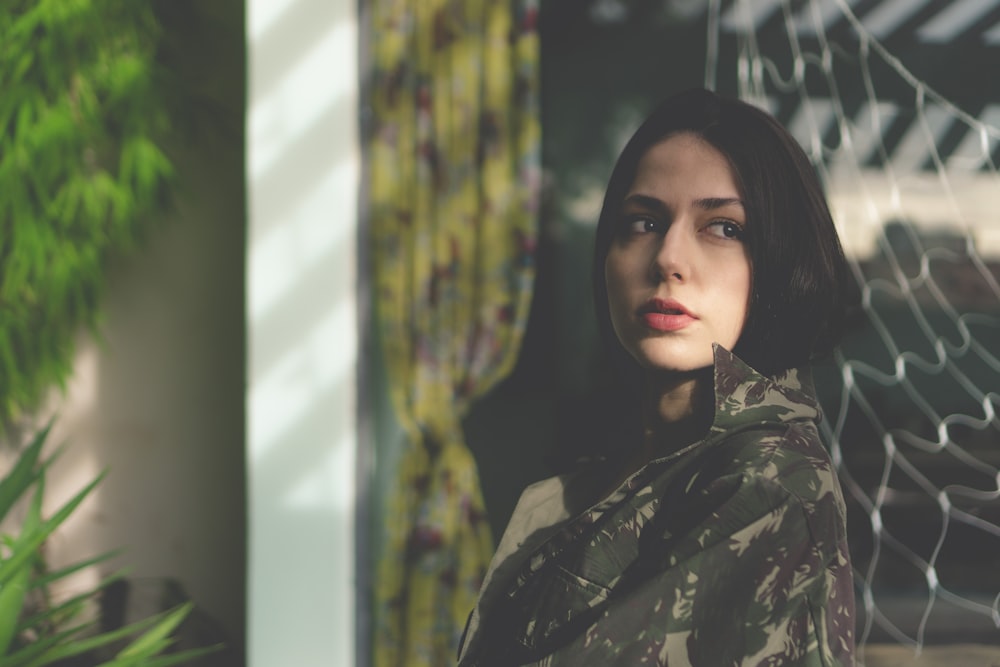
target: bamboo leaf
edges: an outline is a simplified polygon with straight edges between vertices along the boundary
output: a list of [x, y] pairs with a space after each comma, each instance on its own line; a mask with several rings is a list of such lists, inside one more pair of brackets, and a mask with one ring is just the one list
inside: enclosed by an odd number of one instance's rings
[[[103, 579], [95, 587], [69, 599], [57, 606], [48, 609], [34, 616], [22, 620], [18, 628], [18, 632], [22, 632], [42, 623], [48, 621], [54, 622], [58, 625], [64, 625], [76, 615], [75, 607], [80, 607], [87, 600], [97, 595], [109, 585], [124, 576], [127, 570], [123, 569]], [[104, 554], [100, 557], [89, 560], [67, 569], [77, 570], [92, 566], [108, 555]], [[31, 589], [44, 588], [37, 579], [31, 585]]]
[[[0, 586], [4, 585], [20, 568], [25, 567], [29, 560], [35, 557], [38, 549], [44, 541], [76, 508], [103, 479], [104, 473], [87, 485], [75, 496], [58, 510], [51, 518], [41, 523], [32, 530], [23, 532], [16, 544], [16, 549], [9, 559], [0, 563]], [[40, 486], [44, 478], [40, 477], [38, 482]], [[27, 528], [27, 521], [23, 530]]]
[[13, 82], [16, 82], [23, 78], [35, 61], [33, 53], [29, 50], [28, 50], [21, 53], [21, 55], [12, 71]]
[[0, 519], [4, 518], [12, 507], [36, 479], [38, 474], [37, 463], [41, 450], [50, 431], [52, 424], [51, 420], [42, 430], [37, 433], [30, 444], [21, 453], [13, 469], [0, 482]]
[[10, 578], [0, 589], [0, 655], [6, 654], [14, 635], [18, 619], [22, 611], [31, 568], [23, 567]]
[[74, 637], [88, 629], [91, 625], [87, 624], [60, 631], [48, 636], [42, 637], [28, 645], [10, 654], [3, 657], [2, 667], [22, 667], [28, 664], [41, 665], [50, 664], [41, 658], [46, 652], [51, 651], [54, 647], [74, 641]]
[[172, 643], [170, 637], [176, 628], [189, 614], [193, 608], [192, 603], [186, 603], [169, 612], [162, 616], [162, 620], [153, 628], [138, 638], [131, 644], [121, 651], [116, 658], [128, 658], [134, 656], [150, 656], [155, 655]]
[[169, 667], [173, 665], [189, 664], [194, 659], [205, 656], [225, 648], [221, 644], [202, 648], [188, 650], [157, 657], [147, 657], [137, 656], [133, 658], [117, 658], [108, 662], [102, 663], [97, 667]]
[[168, 613], [164, 613], [141, 620], [118, 629], [94, 636], [79, 639], [72, 642], [54, 646], [44, 653], [31, 661], [25, 663], [24, 667], [40, 667], [57, 661], [84, 654], [99, 648], [124, 640], [137, 634], [154, 630], [163, 622]]
[[[35, 579], [32, 586], [39, 587], [44, 587], [77, 572], [117, 557], [121, 555], [125, 550], [119, 549], [100, 554], [89, 559], [79, 562], [67, 567], [44, 575]], [[103, 579], [97, 588], [103, 588], [114, 581], [123, 577], [127, 570], [123, 569]]]
[[[0, 226], [0, 299], [9, 309], [26, 302], [33, 308], [15, 312], [5, 310], [3, 319], [18, 318], [11, 331], [46, 331], [45, 342], [28, 335], [15, 338], [0, 330], [0, 400], [0, 421], [7, 420], [20, 409], [33, 407], [49, 386], [63, 382], [72, 367], [70, 353], [79, 326], [93, 324], [99, 303], [96, 299], [110, 256], [132, 250], [138, 232], [164, 204], [163, 194], [173, 176], [170, 160], [149, 164], [150, 178], [121, 178], [118, 161], [127, 138], [140, 137], [160, 158], [165, 137], [180, 126], [171, 116], [179, 107], [166, 101], [184, 86], [184, 76], [163, 76], [162, 32], [152, 3], [98, 2], [91, 0], [6, 0], [0, 16], [0, 126]], [[46, 270], [46, 262], [61, 257], [67, 248], [80, 248], [79, 257], [97, 257], [96, 262], [64, 262], [65, 276], [58, 278]], [[66, 285], [87, 284], [86, 299], [68, 300]], [[114, 183], [94, 176], [115, 174]]]
[[86, 601], [94, 596], [94, 591], [87, 591], [62, 602], [55, 606], [48, 608], [44, 611], [23, 620], [19, 623], [15, 623], [16, 633], [24, 633], [40, 627], [45, 623], [50, 623], [55, 627], [61, 627], [73, 619], [84, 610]]

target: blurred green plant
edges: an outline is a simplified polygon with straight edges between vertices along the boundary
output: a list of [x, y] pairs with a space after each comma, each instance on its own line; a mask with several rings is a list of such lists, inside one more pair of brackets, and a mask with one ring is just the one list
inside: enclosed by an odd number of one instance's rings
[[0, 15], [0, 422], [33, 408], [45, 390], [54, 384], [63, 385], [71, 370], [74, 339], [82, 324], [94, 327], [108, 259], [134, 247], [148, 222], [167, 206], [175, 170], [162, 145], [171, 128], [170, 103], [158, 52], [164, 34], [153, 3], [130, 0], [5, 0]]
[[[54, 602], [49, 587], [81, 569], [95, 565], [115, 555], [110, 553], [52, 572], [48, 572], [41, 557], [41, 546], [57, 527], [65, 521], [101, 481], [102, 475], [87, 485], [48, 518], [42, 518], [42, 508], [46, 471], [54, 459], [40, 460], [41, 451], [49, 431], [46, 426], [19, 456], [13, 468], [0, 482], [0, 523], [9, 524], [8, 516], [14, 508], [27, 504], [17, 534], [0, 533], [0, 664], [4, 667], [40, 667], [47, 665], [66, 664], [74, 659], [86, 661], [74, 664], [103, 665], [107, 667], [157, 667], [184, 663], [218, 649], [212, 646], [162, 655], [174, 643], [170, 636], [190, 612], [192, 605], [186, 604], [115, 630], [98, 632], [95, 623], [79, 620], [95, 597], [121, 574], [107, 578], [96, 588], [60, 602]], [[112, 646], [111, 658], [96, 660]]]

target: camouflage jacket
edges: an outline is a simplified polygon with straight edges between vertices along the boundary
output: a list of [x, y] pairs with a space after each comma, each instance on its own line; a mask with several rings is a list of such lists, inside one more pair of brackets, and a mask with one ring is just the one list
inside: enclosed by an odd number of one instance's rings
[[854, 593], [846, 537], [844, 502], [834, 470], [815, 428], [820, 416], [808, 372], [793, 370], [776, 379], [764, 378], [718, 345], [715, 354], [716, 415], [705, 439], [645, 465], [608, 496], [593, 505], [602, 478], [599, 470], [583, 471], [538, 482], [524, 491], [490, 566], [460, 648], [460, 667], [499, 665], [726, 667], [731, 666], [854, 665]]

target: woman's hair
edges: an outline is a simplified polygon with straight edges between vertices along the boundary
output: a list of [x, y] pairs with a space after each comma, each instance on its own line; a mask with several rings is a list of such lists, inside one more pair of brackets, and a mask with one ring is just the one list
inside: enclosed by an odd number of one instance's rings
[[615, 364], [635, 365], [619, 343], [611, 323], [605, 279], [605, 261], [615, 236], [623, 201], [633, 182], [639, 161], [650, 147], [677, 133], [695, 134], [726, 156], [734, 172], [746, 214], [746, 240], [752, 268], [752, 284], [748, 316], [744, 329], [733, 351], [748, 364], [767, 376], [804, 364], [832, 350], [843, 331], [850, 281], [845, 258], [817, 175], [799, 144], [772, 116], [744, 102], [724, 98], [706, 90], [695, 89], [674, 96], [659, 105], [633, 135], [621, 153], [610, 178], [596, 232], [593, 272], [594, 299], [599, 329]]

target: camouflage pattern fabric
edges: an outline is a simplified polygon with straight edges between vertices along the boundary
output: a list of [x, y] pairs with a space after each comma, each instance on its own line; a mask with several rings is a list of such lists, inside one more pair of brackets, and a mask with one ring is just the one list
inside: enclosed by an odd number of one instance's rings
[[605, 472], [592, 469], [535, 483], [524, 492], [489, 569], [460, 650], [460, 667], [513, 665], [578, 666], [656, 665], [674, 667], [854, 665], [854, 592], [846, 538], [845, 508], [838, 481], [815, 426], [820, 417], [808, 370], [790, 371], [775, 380], [763, 377], [718, 345], [715, 351], [716, 416], [706, 439], [645, 465], [607, 497], [593, 504]]

